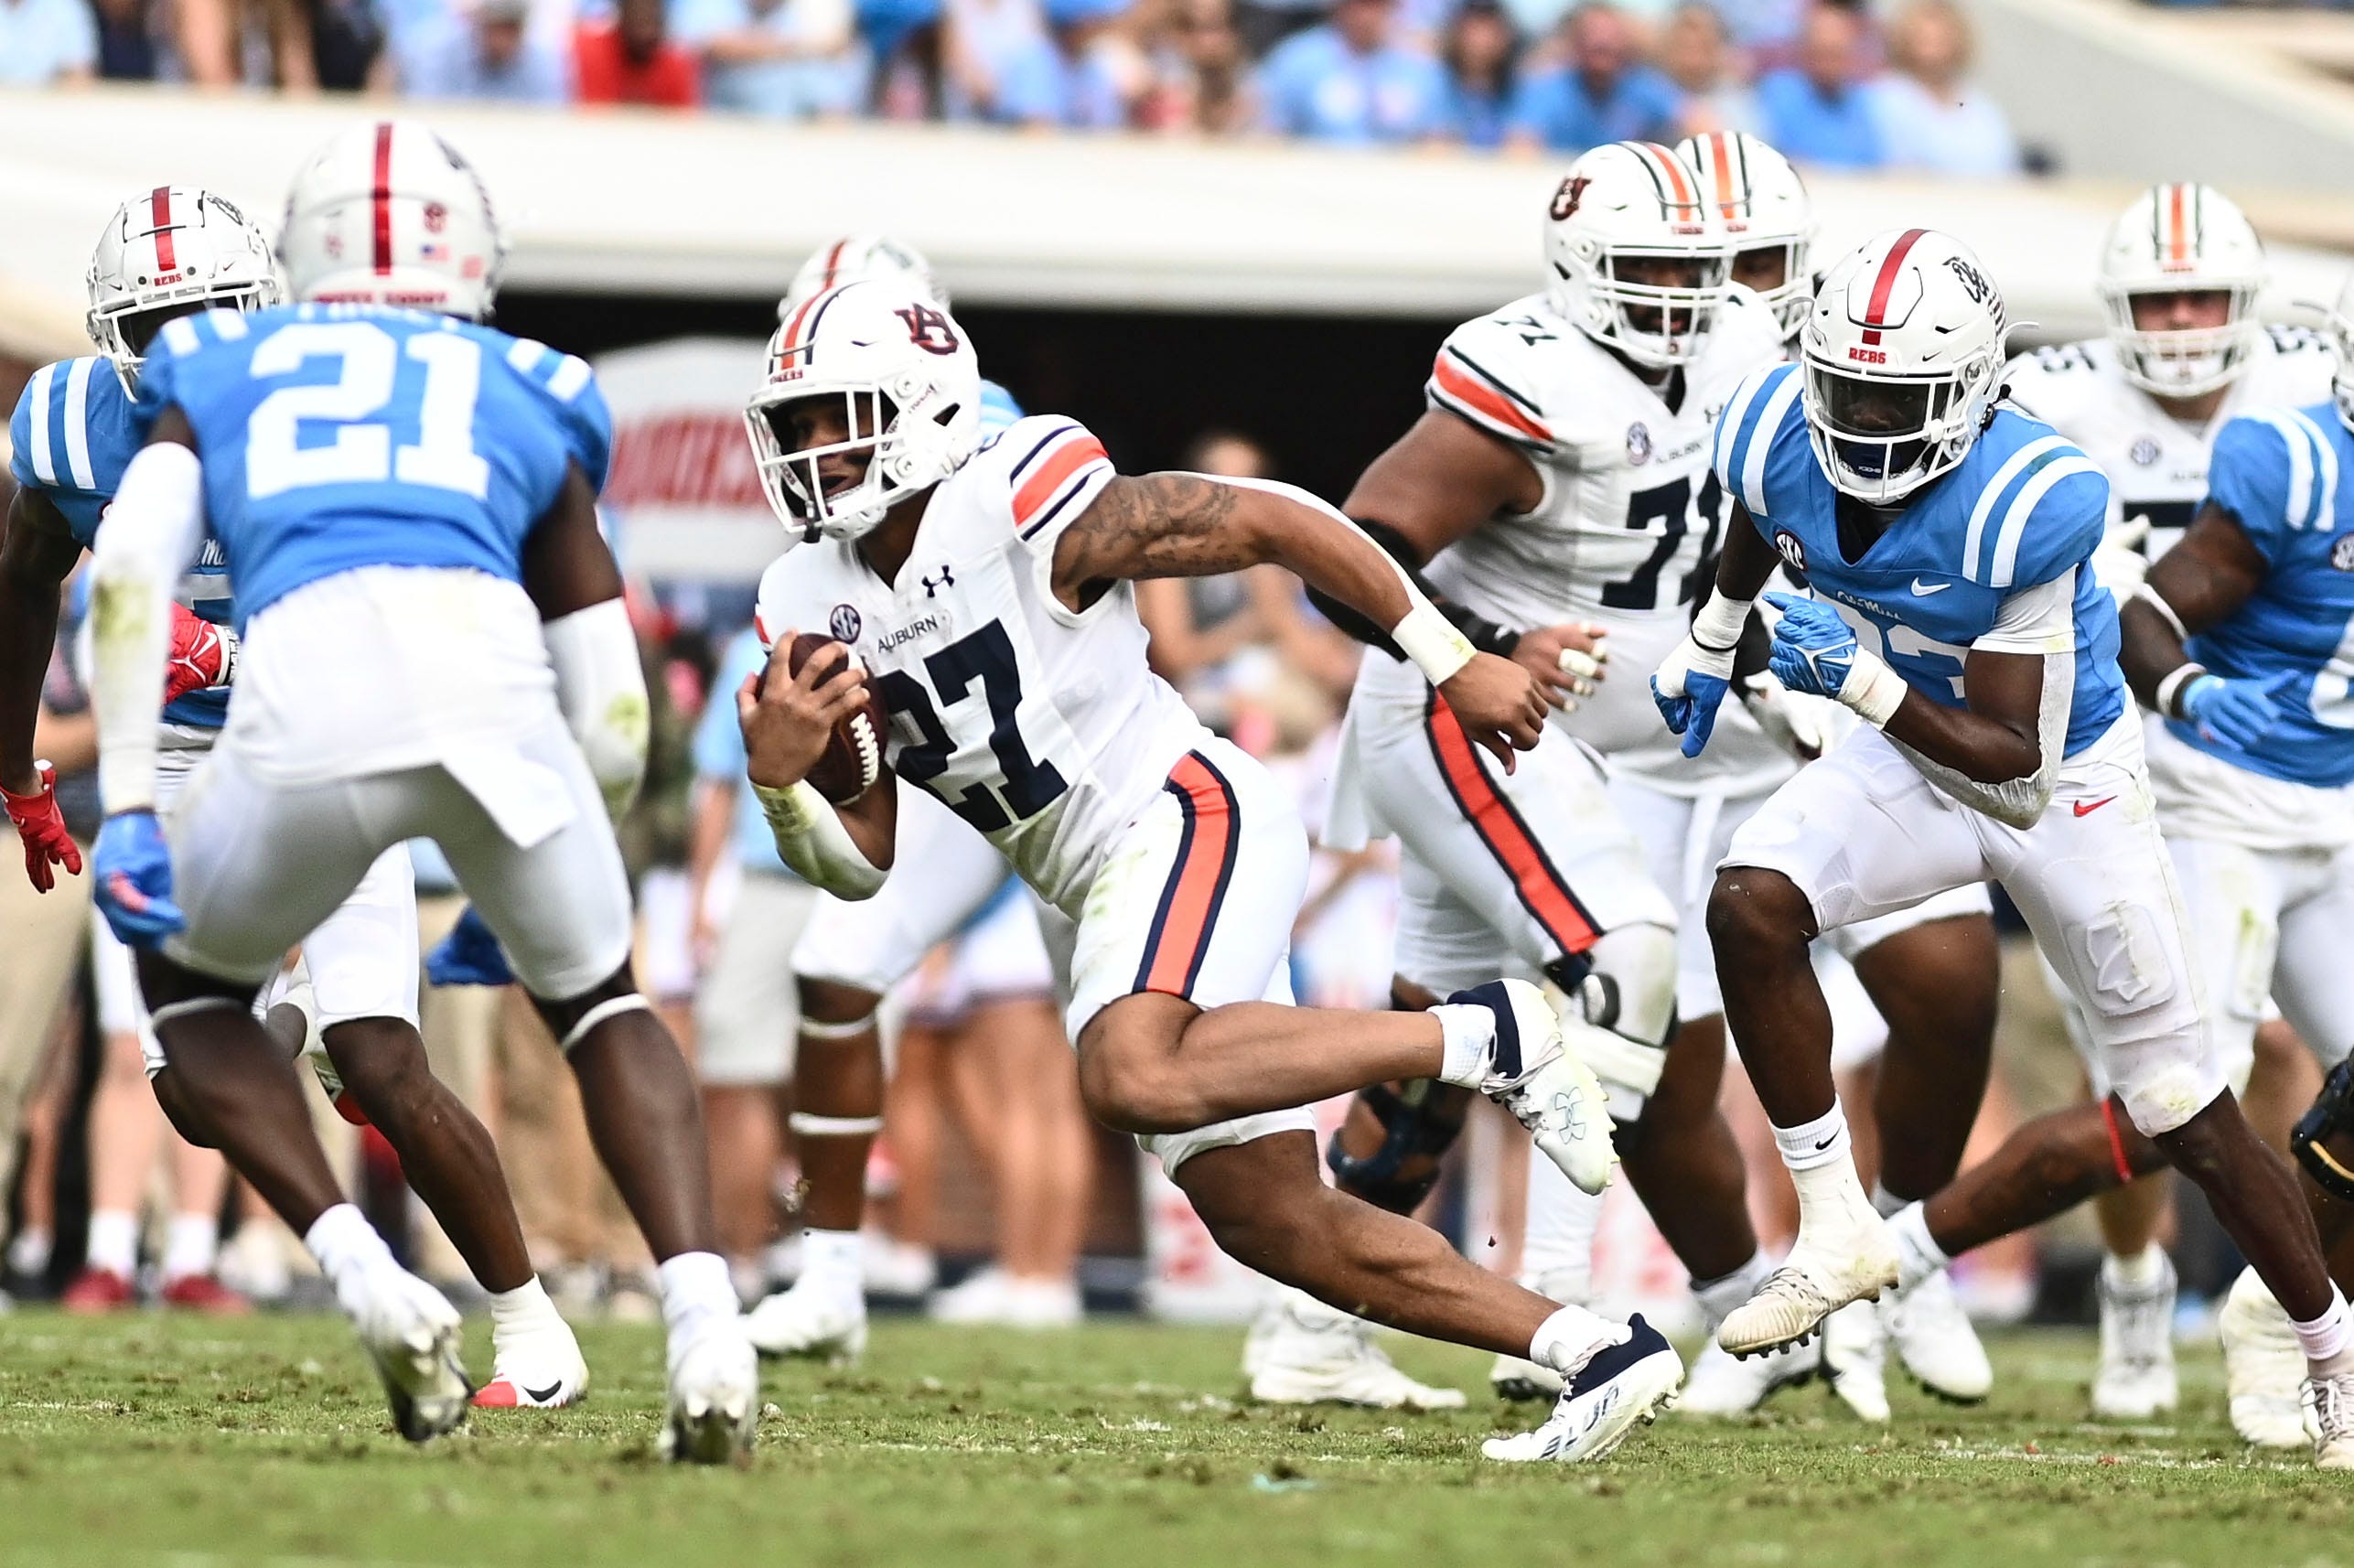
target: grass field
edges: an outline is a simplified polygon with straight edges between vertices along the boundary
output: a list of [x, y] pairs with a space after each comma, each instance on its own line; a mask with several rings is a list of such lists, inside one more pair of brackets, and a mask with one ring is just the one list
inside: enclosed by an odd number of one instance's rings
[[[342, 1323], [322, 1318], [76, 1320], [23, 1309], [0, 1321], [0, 1562], [119, 1568], [323, 1568], [328, 1564], [594, 1568], [680, 1564], [1836, 1564], [2267, 1568], [2354, 1562], [2354, 1481], [2319, 1477], [2300, 1455], [2247, 1457], [2220, 1418], [2220, 1367], [2209, 1355], [2186, 1362], [2186, 1418], [2172, 1425], [2118, 1430], [2081, 1420], [2089, 1334], [2023, 1334], [1997, 1344], [1998, 1390], [1987, 1406], [1960, 1412], [1901, 1391], [1887, 1432], [1863, 1428], [1816, 1389], [1782, 1394], [1765, 1414], [1730, 1425], [1669, 1418], [1596, 1468], [1504, 1467], [1477, 1458], [1477, 1438], [1521, 1419], [1483, 1397], [1452, 1417], [1280, 1410], [1237, 1405], [1236, 1335], [1119, 1324], [1034, 1337], [885, 1323], [858, 1372], [771, 1368], [758, 1455], [747, 1471], [672, 1469], [650, 1455], [662, 1373], [655, 1329], [601, 1326], [584, 1335], [597, 1381], [592, 1401], [575, 1412], [479, 1413], [467, 1434], [416, 1451], [392, 1437], [375, 1384]], [[1415, 1372], [1481, 1389], [1479, 1358], [1410, 1342], [1397, 1356]]]

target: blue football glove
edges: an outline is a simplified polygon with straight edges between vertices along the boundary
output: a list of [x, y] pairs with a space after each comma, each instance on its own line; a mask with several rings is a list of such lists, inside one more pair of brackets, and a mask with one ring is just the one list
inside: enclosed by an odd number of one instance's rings
[[94, 848], [94, 897], [111, 929], [125, 945], [137, 949], [156, 949], [168, 936], [185, 929], [186, 918], [172, 898], [173, 882], [169, 854], [155, 812], [141, 809], [110, 817], [102, 825]]
[[2194, 679], [2181, 698], [2181, 708], [2187, 717], [2208, 737], [2246, 751], [2254, 749], [2286, 714], [2284, 697], [2289, 688], [2303, 677], [2301, 672], [2288, 670], [2263, 681], [2203, 674]]
[[1710, 649], [1688, 634], [1650, 677], [1650, 693], [1670, 731], [1682, 736], [1682, 754], [1687, 757], [1697, 757], [1712, 736], [1718, 710], [1730, 689], [1735, 649]]
[[474, 985], [493, 987], [512, 984], [515, 978], [495, 935], [470, 903], [448, 933], [426, 954], [427, 979], [435, 986]]
[[1858, 660], [1859, 642], [1852, 628], [1831, 607], [1816, 599], [1774, 591], [1763, 596], [1783, 613], [1774, 629], [1768, 667], [1788, 690], [1839, 700]]

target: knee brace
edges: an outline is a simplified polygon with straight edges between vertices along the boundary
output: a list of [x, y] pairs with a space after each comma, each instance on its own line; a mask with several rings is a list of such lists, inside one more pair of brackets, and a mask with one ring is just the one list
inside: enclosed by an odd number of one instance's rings
[[1608, 931], [1582, 954], [1565, 957], [1547, 965], [1544, 973], [1574, 1005], [1564, 1011], [1593, 1026], [1577, 1040], [1577, 1047], [1607, 1090], [1612, 1120], [1623, 1125], [1635, 1123], [1664, 1071], [1667, 1044], [1675, 1028], [1674, 998], [1678, 955], [1674, 932], [1654, 924], [1634, 924]]
[[2291, 1134], [2292, 1148], [2299, 1164], [2318, 1186], [2341, 1201], [2354, 1202], [2354, 1167], [2327, 1148], [2327, 1141], [2342, 1133], [2354, 1133], [2354, 1057], [2342, 1060], [2330, 1071], [2316, 1101], [2295, 1125]]
[[1343, 1145], [1348, 1124], [1335, 1131], [1327, 1144], [1327, 1163], [1342, 1189], [1391, 1212], [1409, 1215], [1432, 1192], [1442, 1172], [1442, 1158], [1461, 1133], [1469, 1098], [1428, 1079], [1401, 1085], [1373, 1085], [1360, 1090], [1356, 1101], [1372, 1114], [1381, 1129], [1381, 1144], [1370, 1154], [1361, 1157], [1350, 1155]]

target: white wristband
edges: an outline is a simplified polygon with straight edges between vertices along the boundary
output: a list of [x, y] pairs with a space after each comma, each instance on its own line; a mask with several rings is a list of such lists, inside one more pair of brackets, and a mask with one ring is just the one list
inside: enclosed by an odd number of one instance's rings
[[2184, 688], [2192, 681], [2209, 672], [2205, 666], [2195, 661], [2187, 661], [2161, 679], [2155, 691], [2155, 709], [2160, 714], [2170, 719], [2183, 716], [2177, 710], [2176, 703]]
[[1860, 649], [1840, 693], [1840, 701], [1875, 727], [1884, 727], [1894, 715], [1910, 690], [1907, 682], [1888, 663], [1868, 650]]
[[1434, 605], [1420, 600], [1391, 631], [1392, 639], [1434, 686], [1441, 685], [1470, 662], [1476, 651], [1470, 642]]
[[1692, 635], [1697, 644], [1712, 651], [1721, 651], [1737, 644], [1754, 607], [1754, 599], [1730, 599], [1719, 594], [1713, 594], [1693, 618]]
[[774, 833], [796, 839], [807, 836], [821, 820], [821, 813], [831, 814], [833, 808], [812, 785], [804, 779], [781, 789], [751, 783], [752, 791]]

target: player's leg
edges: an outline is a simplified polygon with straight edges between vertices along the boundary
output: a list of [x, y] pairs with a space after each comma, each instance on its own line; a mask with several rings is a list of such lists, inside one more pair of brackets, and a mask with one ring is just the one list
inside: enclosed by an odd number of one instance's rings
[[384, 832], [379, 819], [398, 811], [399, 780], [372, 779], [308, 788], [273, 787], [249, 777], [231, 753], [214, 752], [174, 800], [167, 824], [185, 929], [140, 961], [140, 977], [177, 1112], [213, 1143], [311, 1251], [376, 1364], [400, 1431], [414, 1441], [426, 1440], [461, 1423], [471, 1391], [459, 1362], [461, 1322], [442, 1295], [399, 1266], [383, 1241], [340, 1191], [315, 1133], [292, 1058], [251, 1010], [253, 994], [279, 968], [284, 954], [350, 892], [397, 832]]
[[146, 1087], [142, 1034], [146, 1026], [130, 954], [95, 911], [91, 912], [93, 983], [101, 1039], [99, 1073], [89, 1110], [90, 1213], [83, 1268], [63, 1293], [60, 1303], [68, 1312], [99, 1313], [125, 1307], [134, 1302], [141, 1214], [165, 1133], [164, 1122]]
[[1736, 834], [1709, 900], [1708, 926], [1729, 1027], [1798, 1192], [1800, 1232], [1788, 1262], [1720, 1327], [1719, 1341], [1736, 1355], [1769, 1350], [1806, 1337], [1831, 1313], [1897, 1283], [1895, 1245], [1858, 1180], [1831, 1066], [1832, 1020], [1808, 949], [1820, 929], [1892, 913], [1934, 893], [1983, 879], [1986, 868], [1967, 812], [1932, 789], [1876, 730], [1864, 729], [1830, 755], [1800, 769]]
[[791, 1079], [797, 994], [789, 956], [818, 894], [782, 871], [746, 868], [695, 1001], [697, 1052], [693, 1066], [701, 1089], [723, 1249], [746, 1292], [758, 1290], [760, 1258], [778, 1230], [774, 1179], [783, 1144], [779, 1090]]
[[629, 964], [633, 923], [626, 875], [597, 787], [569, 735], [554, 724], [517, 739], [516, 761], [563, 780], [570, 795], [570, 820], [529, 844], [516, 843], [478, 798], [440, 768], [423, 773], [416, 814], [439, 843], [552, 1033], [579, 1084], [590, 1139], [657, 1262], [668, 1337], [670, 1408], [663, 1442], [670, 1456], [719, 1463], [747, 1447], [758, 1415], [758, 1370], [719, 1240], [697, 1088], [680, 1048], [634, 983]]

